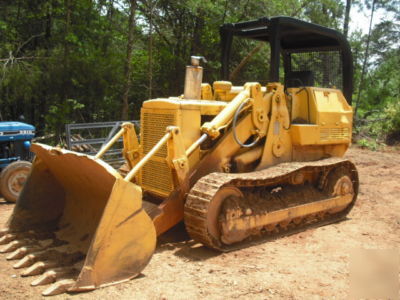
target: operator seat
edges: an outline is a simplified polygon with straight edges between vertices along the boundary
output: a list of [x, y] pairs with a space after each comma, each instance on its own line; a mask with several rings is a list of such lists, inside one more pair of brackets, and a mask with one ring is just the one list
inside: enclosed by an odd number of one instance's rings
[[292, 71], [288, 73], [287, 73], [285, 77], [285, 87], [288, 88], [295, 88], [309, 86], [314, 86], [314, 73], [311, 71]]

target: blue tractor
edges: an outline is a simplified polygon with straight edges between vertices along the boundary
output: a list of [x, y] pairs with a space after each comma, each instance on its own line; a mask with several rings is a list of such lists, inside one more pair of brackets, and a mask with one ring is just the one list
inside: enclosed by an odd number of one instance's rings
[[11, 202], [15, 202], [17, 199], [29, 174], [31, 167], [32, 154], [30, 150], [31, 141], [34, 136], [35, 130], [34, 126], [20, 122], [0, 122], [0, 167], [1, 171], [0, 176], [0, 192], [6, 201]]

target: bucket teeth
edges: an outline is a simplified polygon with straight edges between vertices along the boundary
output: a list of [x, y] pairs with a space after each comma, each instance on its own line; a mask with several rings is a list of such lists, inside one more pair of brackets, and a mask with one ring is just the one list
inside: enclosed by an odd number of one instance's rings
[[[39, 260], [42, 260], [49, 256], [54, 255], [55, 251], [50, 249], [44, 250], [41, 249], [36, 247], [37, 248], [26, 248], [27, 255], [26, 255], [16, 263], [15, 263], [13, 267], [17, 269], [31, 266], [34, 263]], [[36, 250], [36, 252], [32, 251]]]
[[31, 282], [31, 286], [45, 285], [48, 284], [53, 283], [56, 281], [57, 277], [57, 275], [55, 271], [53, 270], [49, 270], [51, 271], [46, 271], [45, 273], [35, 280]]
[[2, 237], [9, 233], [9, 229], [8, 228], [4, 228], [0, 230], [0, 237]]
[[16, 240], [7, 244], [7, 245], [0, 249], [0, 253], [5, 253], [12, 252], [19, 248], [23, 246], [23, 242], [21, 241]]
[[0, 245], [3, 245], [8, 243], [14, 240], [15, 238], [16, 240], [16, 235], [14, 234], [7, 234], [3, 235], [0, 239]]
[[42, 275], [31, 283], [32, 286], [44, 285], [56, 282], [56, 280], [64, 277], [65, 276], [70, 275], [76, 272], [77, 272], [77, 270], [73, 268], [58, 268], [51, 270], [47, 271]]
[[40, 261], [35, 263], [26, 270], [20, 274], [24, 277], [29, 276], [39, 275], [42, 274], [47, 269], [48, 269], [56, 267], [56, 263], [54, 262], [48, 262]]
[[44, 291], [42, 293], [43, 296], [48, 296], [60, 294], [65, 292], [75, 284], [75, 280], [70, 279], [66, 279], [57, 282], [52, 285]]
[[37, 259], [36, 255], [32, 254], [29, 254], [25, 256], [16, 263], [13, 266], [13, 268], [17, 269], [31, 266]]
[[6, 257], [7, 260], [14, 260], [23, 258], [26, 255], [30, 252], [32, 248], [26, 247], [20, 247]]

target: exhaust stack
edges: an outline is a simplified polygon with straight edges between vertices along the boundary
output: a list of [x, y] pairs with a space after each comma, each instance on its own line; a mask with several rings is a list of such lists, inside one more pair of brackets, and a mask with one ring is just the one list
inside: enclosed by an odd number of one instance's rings
[[200, 62], [202, 59], [205, 64], [208, 61], [202, 56], [191, 56], [191, 65], [186, 66], [185, 82], [184, 89], [184, 99], [201, 99], [201, 87], [203, 75], [203, 69], [200, 65]]

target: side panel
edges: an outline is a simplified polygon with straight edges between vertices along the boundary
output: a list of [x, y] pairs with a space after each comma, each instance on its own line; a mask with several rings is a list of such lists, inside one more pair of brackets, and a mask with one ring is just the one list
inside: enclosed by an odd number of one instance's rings
[[351, 142], [352, 130], [352, 122], [353, 114], [351, 106], [348, 104], [341, 91], [336, 89], [318, 88], [309, 87], [305, 88], [288, 89], [292, 96], [292, 118], [291, 133], [293, 145], [293, 160], [313, 160], [328, 156], [343, 156]]

